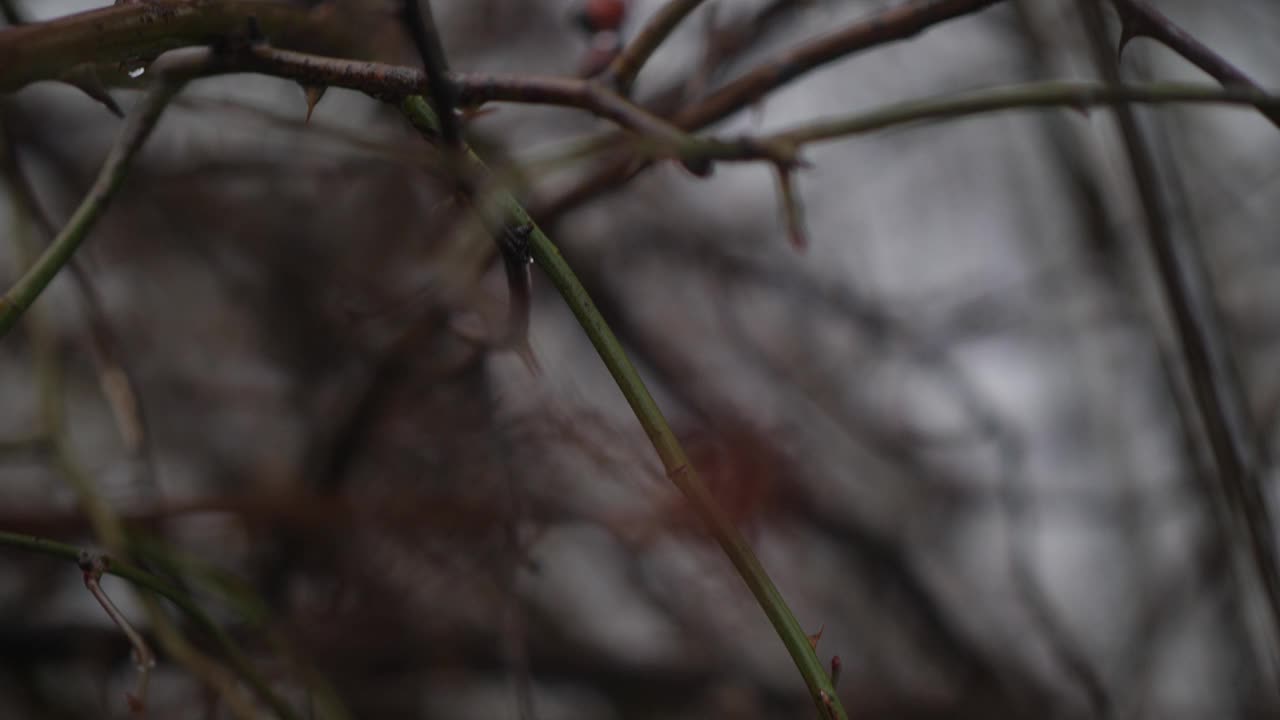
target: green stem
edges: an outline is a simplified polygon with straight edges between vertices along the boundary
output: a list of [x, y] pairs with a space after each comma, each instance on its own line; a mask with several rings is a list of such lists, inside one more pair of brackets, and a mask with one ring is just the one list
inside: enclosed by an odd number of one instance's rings
[[797, 145], [834, 140], [906, 123], [935, 119], [948, 119], [988, 112], [1022, 108], [1074, 108], [1083, 113], [1087, 108], [1121, 102], [1147, 104], [1226, 104], [1251, 105], [1264, 111], [1280, 109], [1280, 97], [1256, 88], [1219, 86], [1168, 82], [1133, 85], [1109, 85], [1096, 83], [1064, 81], [1044, 81], [973, 91], [947, 96], [912, 100], [884, 106], [868, 112], [813, 123], [772, 136], [772, 140], [792, 143]]
[[[494, 192], [494, 200], [511, 224], [533, 228], [529, 238], [532, 257], [552, 281], [584, 330], [638, 419], [662, 462], [669, 478], [686, 497], [700, 518], [707, 526], [755, 597], [791, 655], [823, 717], [847, 718], [828, 675], [804, 632], [780, 593], [746, 541], [720, 508], [692, 465], [677, 438], [611, 329], [558, 249], [511, 194], [500, 189]], [[402, 102], [402, 109], [416, 128], [433, 135], [438, 133], [435, 116], [427, 102], [420, 96], [411, 96]], [[468, 148], [468, 161], [478, 170], [488, 172], [482, 160]]]
[[118, 140], [112, 147], [99, 175], [71, 218], [45, 251], [6, 294], [0, 297], [0, 339], [6, 335], [71, 258], [83, 240], [94, 226], [125, 179], [132, 159], [150, 134], [165, 108], [183, 84], [160, 81], [148, 92], [129, 116]]

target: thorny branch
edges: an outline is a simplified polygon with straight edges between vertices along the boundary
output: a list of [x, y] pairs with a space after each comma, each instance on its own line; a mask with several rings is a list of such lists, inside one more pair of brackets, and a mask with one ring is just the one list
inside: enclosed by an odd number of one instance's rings
[[[1111, 0], [1113, 5], [1121, 20], [1122, 30], [1119, 46], [1120, 54], [1133, 38], [1148, 37], [1166, 46], [1227, 87], [1240, 87], [1260, 91], [1261, 87], [1244, 72], [1180, 27], [1145, 0]], [[1259, 105], [1259, 110], [1274, 124], [1280, 128], [1280, 108]]]
[[[1222, 90], [1183, 85], [1121, 86], [1113, 75], [1105, 86], [1051, 83], [913, 103], [818, 123], [765, 137], [718, 140], [688, 135], [742, 109], [804, 73], [867, 48], [909, 37], [935, 24], [992, 6], [1000, 0], [915, 0], [884, 10], [848, 27], [785, 52], [664, 120], [625, 98], [644, 61], [700, 1], [672, 0], [610, 68], [620, 93], [596, 83], [562, 78], [505, 77], [449, 73], [429, 9], [409, 0], [407, 16], [424, 61], [425, 72], [374, 63], [328, 58], [288, 49], [290, 36], [310, 38], [294, 46], [304, 50], [342, 47], [351, 41], [324, 13], [287, 10], [273, 3], [230, 0], [226, 2], [123, 5], [0, 33], [0, 90], [13, 90], [35, 80], [60, 78], [81, 64], [150, 58], [172, 47], [218, 41], [243, 30], [244, 17], [255, 16], [278, 48], [258, 46], [224, 58], [217, 70], [262, 72], [320, 86], [341, 85], [389, 100], [427, 93], [440, 113], [439, 133], [447, 146], [461, 144], [452, 109], [494, 101], [545, 103], [585, 109], [640, 135], [644, 142], [630, 150], [642, 158], [675, 157], [699, 171], [708, 160], [768, 160], [780, 168], [783, 198], [790, 196], [789, 175], [800, 146], [901, 123], [1016, 107], [1114, 105], [1120, 112], [1136, 180], [1142, 189], [1156, 187], [1149, 170], [1144, 173], [1140, 141], [1125, 102], [1221, 102], [1254, 105], [1280, 126], [1280, 103], [1238, 70], [1159, 14], [1143, 0], [1112, 0], [1126, 25], [1124, 39], [1144, 34], [1165, 43], [1224, 84]], [[1215, 452], [1229, 483], [1241, 483], [1233, 498], [1251, 530], [1260, 568], [1278, 619], [1280, 589], [1273, 564], [1259, 547], [1269, 536], [1269, 519], [1250, 517], [1247, 506], [1256, 457], [1239, 442], [1241, 422], [1230, 417], [1230, 403], [1214, 395], [1222, 389], [1212, 356], [1197, 345], [1215, 346], [1185, 309], [1187, 288], [1176, 286], [1179, 271], [1161, 248], [1159, 200], [1143, 195], [1153, 245], [1167, 286]], [[0, 303], [0, 335], [7, 331], [65, 263], [119, 186], [128, 163], [187, 74], [158, 65], [152, 69], [168, 78], [136, 108], [91, 193], [45, 255]], [[666, 438], [653, 439], [677, 484], [694, 483], [679, 446], [664, 446]], [[591, 192], [632, 175], [633, 155], [594, 176]], [[507, 246], [525, 243], [535, 226], [503, 224]], [[535, 236], [535, 253], [541, 258], [555, 254], [549, 240]], [[826, 688], [814, 689], [820, 705], [840, 715]], [[794, 197], [785, 203], [798, 237], [800, 212]], [[1197, 379], [1201, 365], [1208, 380]]]

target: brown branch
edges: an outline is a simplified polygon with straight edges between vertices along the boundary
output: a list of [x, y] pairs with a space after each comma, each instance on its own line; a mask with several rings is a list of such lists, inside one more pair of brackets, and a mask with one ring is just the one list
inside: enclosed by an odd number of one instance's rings
[[[586, 110], [616, 123], [620, 126], [674, 149], [689, 143], [689, 138], [677, 128], [599, 84], [575, 78], [450, 72], [446, 75], [457, 90], [456, 100], [462, 106], [474, 106], [493, 101], [552, 105]], [[260, 72], [308, 84], [336, 86], [360, 91], [380, 99], [395, 100], [410, 95], [429, 93], [429, 83], [425, 72], [412, 68], [381, 63], [329, 58], [260, 45], [227, 59], [223, 71]]]
[[773, 58], [694, 105], [678, 113], [673, 119], [674, 124], [686, 130], [697, 130], [720, 120], [756, 102], [770, 92], [815, 69], [863, 50], [914, 36], [936, 24], [971, 14], [998, 3], [1003, 0], [913, 0], [897, 6], [871, 14], [840, 30], [818, 38]]
[[[1164, 45], [1218, 81], [1225, 87], [1240, 87], [1261, 90], [1260, 86], [1245, 73], [1222, 56], [1202, 43], [1155, 8], [1146, 0], [1110, 0], [1122, 22], [1122, 34], [1119, 45], [1120, 53], [1131, 39], [1138, 37], [1147, 37]], [[1260, 112], [1280, 129], [1280, 110], [1272, 108], [1259, 108]]]
[[151, 59], [170, 49], [225, 41], [229, 37], [246, 32], [251, 17], [264, 35], [276, 46], [346, 55], [359, 52], [367, 40], [367, 25], [376, 16], [340, 14], [323, 6], [311, 11], [264, 0], [187, 0], [180, 2], [121, 4], [0, 31], [0, 92], [10, 92], [36, 81], [58, 79], [76, 66], [88, 63], [100, 65]]
[[629, 95], [636, 76], [660, 44], [666, 40], [684, 18], [700, 6], [705, 0], [672, 0], [659, 10], [640, 32], [613, 60], [605, 72], [604, 82], [611, 81], [621, 95]]

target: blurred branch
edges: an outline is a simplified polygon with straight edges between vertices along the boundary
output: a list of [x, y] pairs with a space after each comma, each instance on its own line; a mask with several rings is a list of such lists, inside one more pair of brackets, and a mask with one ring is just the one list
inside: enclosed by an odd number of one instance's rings
[[[68, 263], [79, 242], [101, 214], [111, 196], [122, 183], [130, 161], [143, 144], [167, 104], [191, 75], [208, 68], [210, 53], [201, 51], [176, 55], [157, 64], [155, 85], [130, 115], [95, 184], [67, 226], [26, 273], [7, 297], [18, 301], [0, 306], [7, 331], [64, 264]], [[55, 348], [39, 323], [31, 323], [36, 355], [35, 360], [43, 426], [50, 434], [54, 463], [71, 486], [99, 541], [118, 557], [127, 557], [128, 544], [123, 524], [76, 459], [62, 417], [63, 405], [60, 375]], [[174, 625], [154, 598], [139, 591], [139, 600], [147, 612], [153, 631], [166, 652], [225, 697], [233, 714], [244, 719], [252, 716], [250, 704], [239, 697], [241, 692], [223, 669], [194, 648]], [[274, 707], [284, 708], [281, 717], [291, 717], [290, 712], [226, 638], [232, 661], [243, 677]], [[95, 591], [97, 576], [89, 582], [90, 570], [100, 576], [99, 561], [86, 568], [86, 584], [139, 649], [135, 633], [106, 597]], [[140, 669], [139, 694], [130, 697], [129, 704], [139, 712], [146, 702], [140, 692], [145, 689], [151, 651], [136, 650]]]
[[[103, 573], [118, 577], [139, 588], [145, 589], [170, 601], [192, 621], [210, 635], [238, 674], [280, 718], [287, 720], [302, 720], [299, 716], [279, 697], [261, 677], [228, 634], [188, 595], [162, 578], [119, 559], [112, 558], [104, 564]], [[87, 551], [77, 547], [40, 537], [0, 531], [0, 546], [48, 556], [66, 561], [79, 566]]]
[[[1261, 90], [1260, 86], [1246, 74], [1223, 57], [1192, 36], [1145, 0], [1110, 0], [1122, 22], [1122, 33], [1119, 44], [1119, 53], [1123, 51], [1128, 42], [1137, 37], [1147, 37], [1161, 43], [1217, 80], [1225, 87], [1238, 87]], [[1280, 129], [1280, 108], [1259, 106], [1259, 111]]]
[[[97, 370], [100, 388], [111, 409], [123, 442], [130, 455], [144, 462], [151, 462], [147, 451], [150, 437], [142, 410], [136, 384], [117, 351], [118, 344], [92, 280], [85, 269], [73, 258], [70, 262], [70, 270], [87, 315], [89, 343]], [[35, 191], [21, 166], [12, 136], [7, 125], [0, 125], [0, 170], [8, 184], [16, 206], [22, 214], [31, 219], [42, 233], [50, 240], [57, 235], [56, 228], [37, 200]]]
[[[1274, 526], [1261, 476], [1266, 462], [1245, 401], [1246, 394], [1231, 363], [1229, 338], [1221, 323], [1210, 279], [1195, 248], [1180, 240], [1168, 223], [1155, 160], [1131, 106], [1117, 100], [1113, 108], [1147, 227], [1147, 244], [1155, 261], [1158, 278], [1168, 305], [1195, 402], [1215, 460], [1225, 512], [1245, 531], [1248, 560], [1241, 563], [1244, 576], [1255, 575], [1262, 588], [1267, 612], [1265, 638], [1260, 639], [1259, 667], [1274, 673], [1276, 656], [1280, 651], [1280, 568], [1276, 560]], [[1099, 0], [1079, 0], [1097, 66], [1109, 84], [1120, 86], [1119, 70], [1107, 39]]]
[[705, 0], [669, 0], [650, 20], [633, 40], [625, 46], [609, 65], [600, 81], [613, 84], [622, 96], [629, 95], [636, 76], [660, 44], [665, 41], [682, 21], [702, 4]]
[[18, 10], [13, 0], [0, 0], [0, 17], [4, 18], [5, 22], [11, 26], [23, 25], [25, 21], [21, 14]]
[[445, 147], [454, 148], [460, 145], [461, 137], [457, 119], [454, 114], [457, 93], [448, 74], [448, 63], [434, 18], [429, 0], [403, 0], [405, 23], [419, 53], [428, 82], [427, 92], [439, 120], [441, 138]]

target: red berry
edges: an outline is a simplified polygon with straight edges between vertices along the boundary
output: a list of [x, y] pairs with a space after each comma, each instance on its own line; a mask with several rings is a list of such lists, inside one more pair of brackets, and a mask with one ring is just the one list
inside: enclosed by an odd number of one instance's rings
[[618, 31], [624, 21], [627, 9], [625, 0], [587, 0], [577, 15], [578, 20], [588, 32]]

